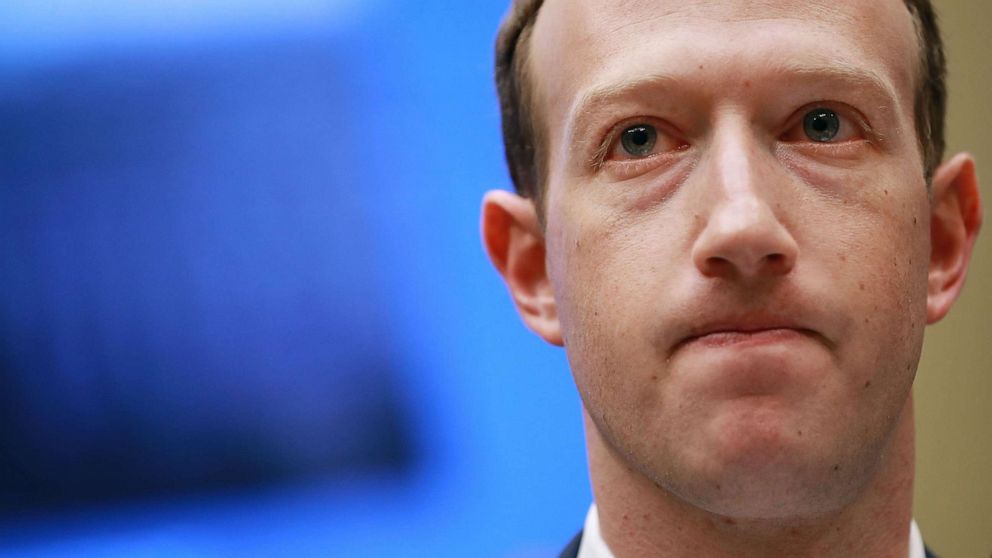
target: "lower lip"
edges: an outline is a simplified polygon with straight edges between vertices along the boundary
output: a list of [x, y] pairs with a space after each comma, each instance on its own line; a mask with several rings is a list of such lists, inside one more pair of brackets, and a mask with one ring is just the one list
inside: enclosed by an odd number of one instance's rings
[[718, 332], [705, 335], [692, 339], [689, 343], [709, 348], [758, 346], [793, 341], [803, 338], [805, 334], [799, 330], [787, 328], [770, 329], [753, 331], [734, 331]]

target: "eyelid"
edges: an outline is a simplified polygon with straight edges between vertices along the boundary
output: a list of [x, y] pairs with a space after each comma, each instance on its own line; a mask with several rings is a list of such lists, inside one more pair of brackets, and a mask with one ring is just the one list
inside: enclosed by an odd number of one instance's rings
[[[872, 142], [879, 142], [883, 139], [872, 127], [866, 117], [858, 110], [845, 103], [833, 101], [818, 101], [805, 105], [793, 113], [789, 118], [783, 132], [779, 136], [780, 140], [790, 143], [816, 143], [820, 145], [838, 144], [853, 140], [842, 140], [818, 143], [806, 137], [802, 129], [804, 117], [810, 112], [816, 109], [827, 109], [832, 111], [842, 120], [842, 127], [845, 122], [849, 125], [865, 139]], [[785, 139], [789, 134], [799, 129], [800, 139]]]
[[[640, 124], [651, 125], [656, 129], [658, 136], [658, 145], [663, 145], [667, 142], [676, 141], [680, 143], [680, 148], [688, 144], [684, 140], [680, 139], [681, 135], [672, 125], [656, 117], [642, 116], [627, 118], [609, 128], [590, 159], [589, 166], [598, 171], [609, 161], [611, 155], [620, 141], [622, 132], [629, 128]], [[643, 161], [653, 158], [656, 154], [671, 150], [661, 149], [654, 154], [639, 158], [632, 157], [623, 161]]]

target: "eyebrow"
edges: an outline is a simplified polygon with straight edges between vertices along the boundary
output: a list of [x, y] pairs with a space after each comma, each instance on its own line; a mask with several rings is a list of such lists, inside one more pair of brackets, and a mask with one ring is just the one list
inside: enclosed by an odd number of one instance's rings
[[[808, 83], [815, 81], [841, 83], [847, 88], [870, 91], [883, 97], [886, 104], [893, 105], [898, 97], [892, 84], [874, 71], [852, 65], [834, 62], [828, 65], [811, 65], [784, 61], [776, 64], [764, 74], [784, 79], [796, 78]], [[673, 74], [657, 73], [617, 83], [597, 86], [583, 94], [570, 113], [569, 120], [569, 135], [573, 137], [576, 130], [585, 130], [590, 126], [588, 121], [600, 108], [610, 106], [630, 97], [642, 90], [661, 90], [681, 87], [681, 80]]]
[[825, 81], [832, 81], [844, 83], [857, 88], [873, 91], [884, 96], [893, 103], [897, 98], [897, 93], [891, 82], [872, 70], [842, 63], [836, 63], [824, 66], [820, 66], [786, 63], [780, 65], [775, 71], [785, 76], [810, 77]]

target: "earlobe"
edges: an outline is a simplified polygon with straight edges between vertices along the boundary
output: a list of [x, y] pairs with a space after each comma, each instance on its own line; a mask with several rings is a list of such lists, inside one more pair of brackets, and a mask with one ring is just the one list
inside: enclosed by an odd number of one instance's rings
[[931, 254], [928, 281], [927, 320], [931, 325], [945, 316], [962, 289], [970, 261], [972, 250], [982, 223], [982, 208], [974, 160], [969, 154], [962, 153], [957, 155], [939, 167], [935, 173], [932, 186], [931, 219]]
[[484, 245], [493, 264], [505, 281], [520, 315], [528, 327], [548, 342], [558, 346], [562, 345], [561, 331], [553, 291], [546, 271], [544, 236], [532, 201], [507, 191], [495, 190], [485, 194], [482, 207], [481, 229]]

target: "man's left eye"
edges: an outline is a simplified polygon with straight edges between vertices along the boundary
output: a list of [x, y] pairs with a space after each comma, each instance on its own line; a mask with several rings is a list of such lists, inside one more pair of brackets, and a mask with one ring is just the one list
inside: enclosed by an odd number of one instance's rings
[[828, 107], [821, 106], [803, 111], [800, 119], [790, 126], [781, 139], [787, 142], [809, 142], [826, 144], [844, 142], [861, 138], [862, 130], [848, 115]]

